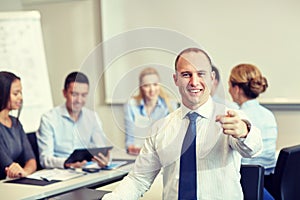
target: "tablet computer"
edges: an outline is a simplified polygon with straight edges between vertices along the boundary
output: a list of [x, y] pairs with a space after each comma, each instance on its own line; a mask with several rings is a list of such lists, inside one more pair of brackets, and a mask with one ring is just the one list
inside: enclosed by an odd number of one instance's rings
[[107, 152], [113, 148], [112, 146], [107, 146], [109, 147], [94, 148], [76, 149], [73, 152], [67, 159], [65, 162], [66, 163], [74, 163], [78, 161], [80, 162], [84, 160], [89, 161], [91, 161], [92, 158], [100, 152], [105, 156], [109, 153]]

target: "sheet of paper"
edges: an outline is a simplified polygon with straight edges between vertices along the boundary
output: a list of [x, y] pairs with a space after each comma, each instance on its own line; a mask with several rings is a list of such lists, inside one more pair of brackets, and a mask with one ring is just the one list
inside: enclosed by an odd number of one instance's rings
[[74, 170], [68, 169], [45, 169], [38, 171], [26, 177], [29, 178], [40, 180], [50, 181], [54, 180], [58, 180], [62, 181], [67, 180], [85, 175], [87, 173], [83, 172], [79, 172]]
[[103, 168], [99, 167], [100, 166], [96, 163], [94, 162], [89, 162], [83, 167], [86, 169], [104, 169], [106, 170], [115, 169], [123, 165], [127, 164], [127, 161], [111, 161], [110, 165], [106, 167]]
[[127, 161], [112, 161], [109, 166], [108, 166], [102, 169], [110, 170], [108, 169], [115, 169], [123, 165], [127, 164]]

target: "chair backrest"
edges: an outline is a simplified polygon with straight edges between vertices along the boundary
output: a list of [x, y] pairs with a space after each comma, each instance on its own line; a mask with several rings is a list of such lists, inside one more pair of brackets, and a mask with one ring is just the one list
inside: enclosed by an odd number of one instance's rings
[[287, 147], [280, 150], [279, 157], [278, 157], [274, 173], [274, 175], [272, 183], [272, 194], [275, 198], [277, 200], [292, 200], [299, 199], [300, 195], [300, 189], [299, 185], [300, 179], [300, 145], [296, 145], [296, 146]]
[[37, 170], [43, 169], [42, 168], [41, 164], [40, 166], [39, 153], [37, 141], [36, 132], [31, 132], [26, 134], [29, 141], [31, 145], [36, 158], [37, 166]]
[[240, 180], [242, 188], [244, 195], [244, 200], [263, 200], [264, 180], [264, 167], [263, 167], [259, 165], [242, 165], [240, 170], [241, 176], [241, 180]]

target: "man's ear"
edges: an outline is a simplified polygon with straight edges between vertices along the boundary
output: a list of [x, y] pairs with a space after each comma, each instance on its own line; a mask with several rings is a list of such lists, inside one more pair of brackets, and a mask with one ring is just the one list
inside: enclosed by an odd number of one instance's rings
[[177, 84], [177, 82], [178, 78], [176, 74], [173, 74], [173, 79], [176, 86]]
[[66, 98], [67, 94], [67, 92], [64, 88], [62, 91], [64, 97]]
[[215, 71], [212, 71], [211, 74], [211, 80], [214, 81], [216, 76]]

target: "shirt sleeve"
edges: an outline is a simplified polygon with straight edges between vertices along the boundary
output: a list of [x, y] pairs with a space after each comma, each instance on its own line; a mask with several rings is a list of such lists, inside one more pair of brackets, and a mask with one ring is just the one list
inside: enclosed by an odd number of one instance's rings
[[[8, 143], [5, 145], [4, 141], [2, 141], [6, 139], [2, 138], [0, 140], [0, 179], [6, 177], [5, 168], [6, 167], [10, 165], [14, 162], [15, 162], [19, 163], [23, 168], [27, 161], [31, 159], [35, 159], [35, 155], [34, 154], [31, 146], [21, 124], [18, 120], [14, 119], [13, 124], [14, 127], [11, 129], [13, 137], [12, 136], [11, 143], [7, 141]], [[7, 152], [10, 151], [14, 151], [15, 153], [18, 152], [15, 156], [15, 158]], [[8, 149], [4, 148], [9, 144]], [[18, 145], [18, 148], [15, 147], [15, 145]]]
[[261, 133], [260, 129], [259, 129], [252, 124], [244, 113], [245, 112], [239, 111], [238, 112], [238, 113], [241, 119], [244, 119], [249, 121], [251, 125], [251, 128], [249, 132], [246, 137], [247, 138], [235, 138], [230, 136], [230, 144], [232, 148], [236, 150], [240, 153], [242, 157], [246, 158], [250, 158], [254, 157], [258, 155], [262, 152], [263, 146], [262, 140]]
[[42, 167], [47, 168], [64, 168], [64, 163], [66, 159], [67, 158], [63, 158], [55, 157], [54, 154], [54, 138], [53, 140], [54, 134], [54, 128], [55, 128], [51, 123], [51, 121], [47, 115], [43, 115], [41, 119], [41, 123], [38, 131], [37, 138], [38, 145], [40, 154], [40, 163]]
[[31, 145], [28, 140], [27, 136], [23, 129], [22, 125], [20, 125], [20, 135], [22, 143], [22, 155], [23, 153], [22, 159], [24, 159], [23, 163], [24, 162], [25, 164], [28, 160], [32, 159], [36, 159]]
[[134, 115], [131, 108], [132, 105], [128, 104], [125, 104], [124, 107], [124, 113], [125, 131], [125, 142], [127, 148], [130, 145], [134, 144]]
[[138, 200], [146, 191], [150, 189], [151, 185], [159, 172], [161, 168], [161, 164], [160, 163], [159, 158], [156, 152], [151, 138], [147, 138], [143, 147], [138, 157], [137, 158], [132, 171], [125, 177], [115, 189], [112, 193], [108, 193], [102, 198], [105, 200]]
[[5, 168], [6, 167], [10, 165], [13, 161], [7, 154], [5, 150], [3, 149], [3, 145], [0, 140], [0, 179], [4, 179], [6, 177]]

